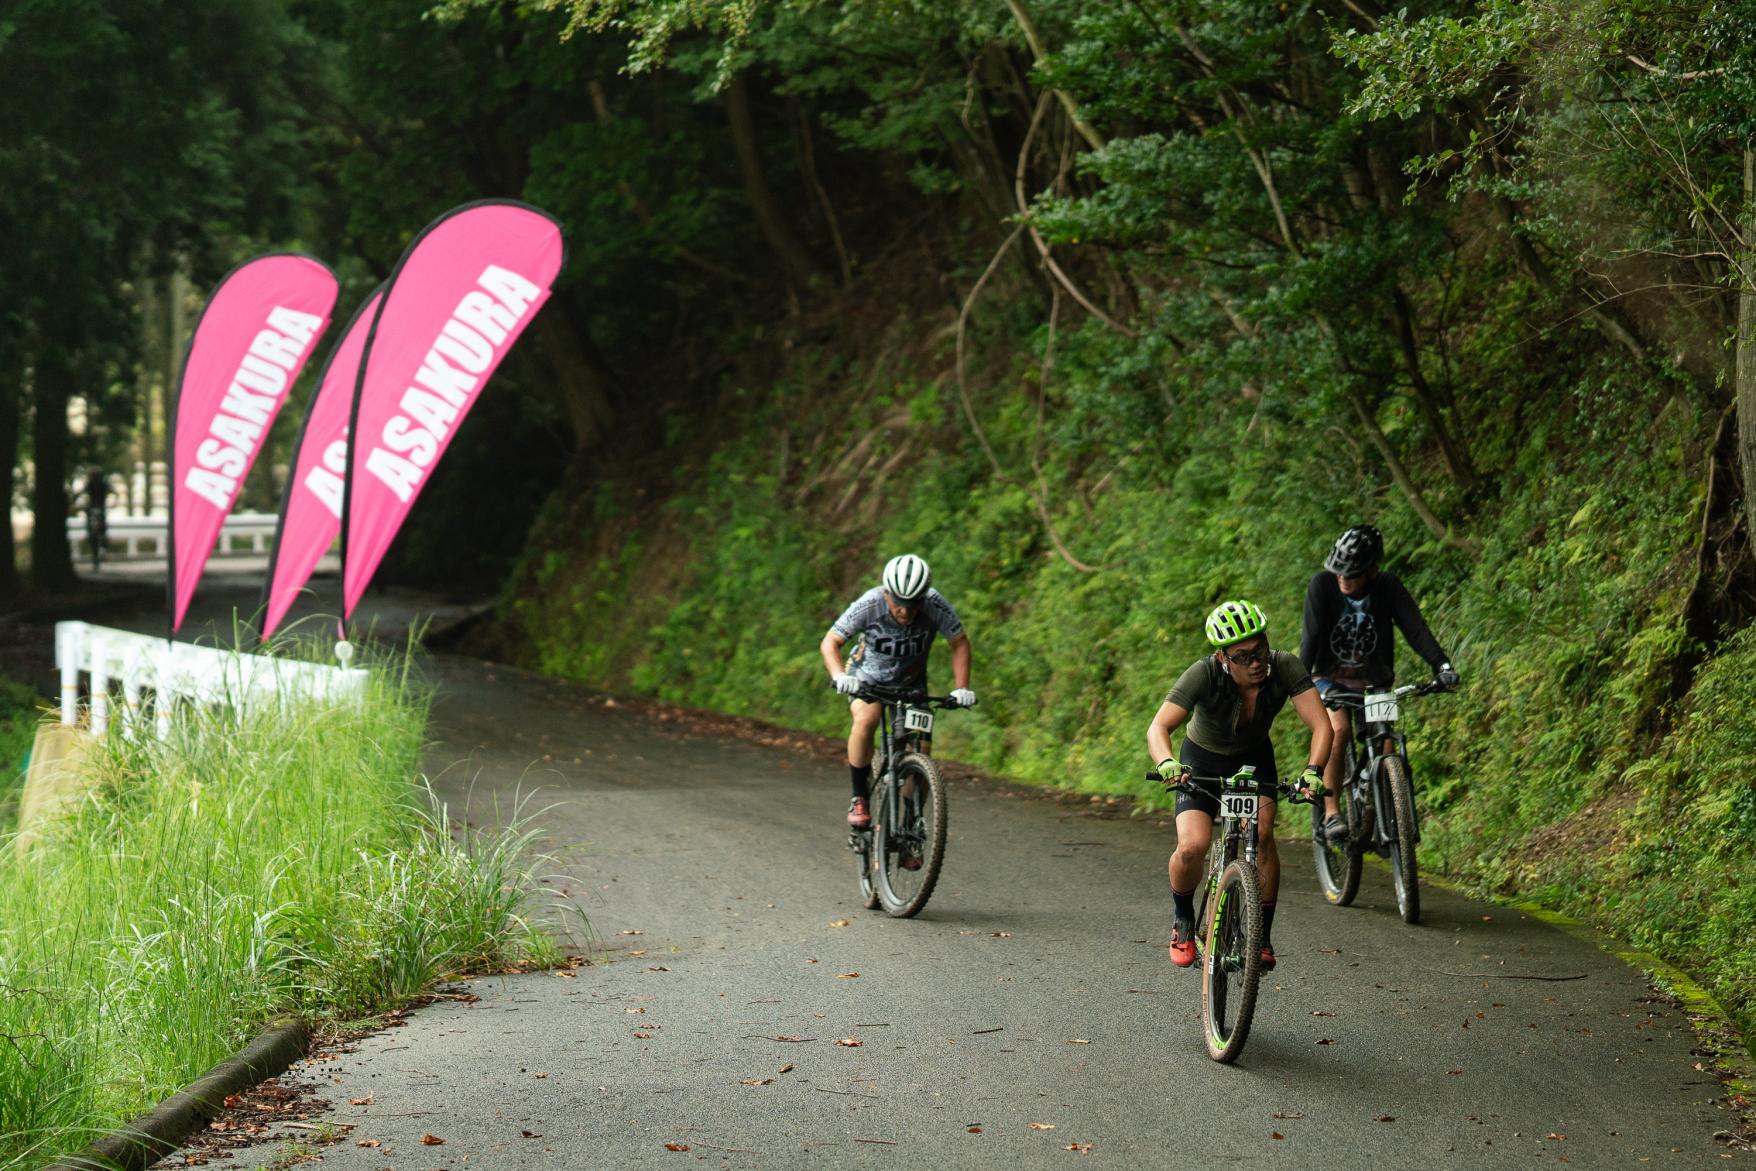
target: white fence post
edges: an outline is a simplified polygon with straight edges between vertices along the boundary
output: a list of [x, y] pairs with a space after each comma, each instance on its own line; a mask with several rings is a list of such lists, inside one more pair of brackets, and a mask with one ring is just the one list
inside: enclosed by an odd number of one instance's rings
[[66, 724], [78, 723], [78, 675], [85, 670], [91, 677], [90, 723], [93, 734], [105, 734], [110, 720], [110, 684], [119, 678], [126, 702], [124, 732], [133, 737], [140, 718], [143, 689], [152, 687], [156, 733], [161, 739], [169, 734], [171, 707], [179, 700], [206, 703], [228, 703], [241, 710], [259, 702], [309, 698], [323, 703], [361, 702], [369, 672], [348, 666], [352, 648], [343, 644], [337, 647], [340, 667], [200, 646], [76, 622], [56, 624], [56, 656], [61, 678], [61, 720]]

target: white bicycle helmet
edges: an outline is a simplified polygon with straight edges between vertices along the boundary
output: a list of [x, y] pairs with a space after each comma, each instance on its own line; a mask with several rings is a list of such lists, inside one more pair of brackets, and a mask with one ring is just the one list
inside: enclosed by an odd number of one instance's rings
[[892, 558], [886, 565], [883, 572], [883, 587], [896, 602], [903, 603], [924, 600], [930, 584], [930, 569], [923, 559], [913, 554], [905, 554]]

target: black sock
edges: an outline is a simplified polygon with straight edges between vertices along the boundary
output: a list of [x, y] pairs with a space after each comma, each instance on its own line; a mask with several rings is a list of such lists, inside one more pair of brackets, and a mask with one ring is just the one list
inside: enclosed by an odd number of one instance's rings
[[856, 766], [850, 765], [850, 776], [853, 798], [865, 800], [869, 794], [869, 783], [872, 771], [871, 766]]
[[1263, 944], [1266, 948], [1270, 943], [1276, 903], [1271, 901], [1262, 903], [1263, 939]]
[[1193, 921], [1194, 916], [1194, 891], [1179, 892], [1173, 888], [1172, 893], [1174, 912], [1175, 918]]

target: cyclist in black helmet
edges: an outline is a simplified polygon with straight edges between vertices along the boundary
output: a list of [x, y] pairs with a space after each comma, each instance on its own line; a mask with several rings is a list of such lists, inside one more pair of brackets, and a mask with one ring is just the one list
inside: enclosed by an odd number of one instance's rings
[[[971, 651], [969, 638], [952, 606], [932, 585], [928, 563], [912, 553], [891, 558], [883, 570], [882, 584], [861, 595], [840, 615], [820, 643], [821, 656], [835, 689], [850, 698], [852, 721], [847, 754], [853, 796], [847, 818], [849, 826], [862, 830], [871, 824], [867, 805], [874, 750], [873, 738], [881, 713], [881, 705], [851, 698], [865, 681], [890, 686], [925, 685], [927, 657], [935, 635], [944, 634], [951, 650], [954, 688], [948, 695], [963, 707], [972, 707], [977, 700], [970, 687]], [[856, 637], [860, 640], [844, 667], [841, 654], [845, 644]]]
[[[1334, 543], [1321, 571], [1310, 580], [1305, 601], [1300, 658], [1309, 668], [1319, 694], [1326, 697], [1334, 689], [1353, 691], [1386, 687], [1394, 683], [1392, 623], [1434, 671], [1436, 682], [1453, 689], [1461, 681], [1449, 658], [1427, 626], [1414, 599], [1395, 574], [1380, 569], [1384, 550], [1382, 533], [1371, 525], [1355, 525], [1346, 530]], [[1345, 839], [1348, 833], [1336, 803], [1342, 752], [1331, 752], [1323, 776], [1329, 796], [1325, 803], [1324, 835], [1333, 842]], [[1337, 747], [1346, 744], [1350, 735], [1350, 713], [1344, 709], [1329, 709]]]

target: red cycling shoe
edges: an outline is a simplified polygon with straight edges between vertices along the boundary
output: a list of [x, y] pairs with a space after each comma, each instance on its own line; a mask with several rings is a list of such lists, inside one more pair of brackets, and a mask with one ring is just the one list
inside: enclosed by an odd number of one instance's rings
[[1196, 955], [1194, 924], [1191, 920], [1178, 919], [1174, 922], [1168, 951], [1171, 962], [1178, 967], [1190, 967], [1195, 963]]

